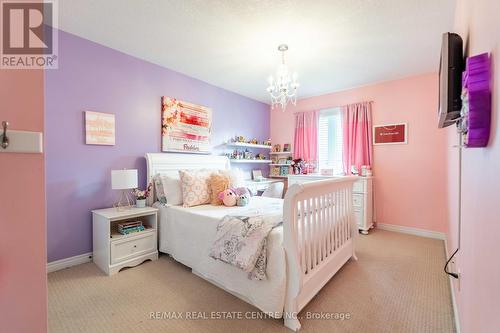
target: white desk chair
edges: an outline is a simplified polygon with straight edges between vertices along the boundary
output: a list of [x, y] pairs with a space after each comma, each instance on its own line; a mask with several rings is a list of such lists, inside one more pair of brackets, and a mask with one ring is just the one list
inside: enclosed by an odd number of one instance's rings
[[263, 197], [282, 198], [283, 197], [284, 183], [285, 182], [277, 182], [270, 184], [268, 187], [262, 194]]

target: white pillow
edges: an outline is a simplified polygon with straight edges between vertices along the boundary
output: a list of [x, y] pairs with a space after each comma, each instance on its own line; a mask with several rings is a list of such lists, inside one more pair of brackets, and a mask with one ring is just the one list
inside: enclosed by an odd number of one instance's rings
[[230, 178], [230, 186], [231, 188], [235, 188], [246, 187], [246, 183], [244, 177], [244, 172], [239, 169], [229, 169], [225, 170], [219, 170], [219, 173]]
[[154, 181], [156, 200], [163, 204], [180, 205], [182, 204], [182, 190], [181, 181], [178, 175], [172, 176], [158, 174], [154, 177]]
[[182, 186], [180, 178], [178, 175], [174, 176], [169, 176], [164, 175], [160, 176], [164, 193], [166, 198], [167, 204], [174, 205], [182, 205], [183, 203]]

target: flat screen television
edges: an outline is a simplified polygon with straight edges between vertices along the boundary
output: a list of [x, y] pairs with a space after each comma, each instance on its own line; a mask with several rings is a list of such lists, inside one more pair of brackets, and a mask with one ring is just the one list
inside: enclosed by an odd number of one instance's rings
[[439, 76], [439, 99], [438, 122], [438, 127], [442, 128], [456, 123], [456, 119], [460, 117], [461, 104], [462, 76], [464, 69], [463, 44], [462, 38], [457, 34], [448, 32], [443, 34], [442, 41]]

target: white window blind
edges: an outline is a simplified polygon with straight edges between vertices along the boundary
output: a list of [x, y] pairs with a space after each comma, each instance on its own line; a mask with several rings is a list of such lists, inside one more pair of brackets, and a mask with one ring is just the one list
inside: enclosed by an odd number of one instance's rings
[[334, 174], [340, 174], [343, 172], [342, 159], [343, 140], [342, 123], [341, 112], [340, 108], [329, 109], [320, 111], [318, 129], [318, 143], [319, 165], [319, 169], [333, 169]]

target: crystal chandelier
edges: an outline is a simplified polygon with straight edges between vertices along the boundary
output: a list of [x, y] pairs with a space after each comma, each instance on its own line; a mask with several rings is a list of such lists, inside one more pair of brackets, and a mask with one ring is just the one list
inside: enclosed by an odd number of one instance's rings
[[278, 51], [281, 52], [282, 62], [278, 68], [276, 75], [276, 79], [272, 76], [269, 77], [269, 85], [267, 89], [271, 97], [272, 104], [271, 107], [273, 110], [275, 106], [280, 105], [283, 112], [290, 101], [293, 105], [296, 105], [297, 95], [297, 90], [299, 86], [297, 79], [297, 73], [295, 72], [291, 74], [288, 67], [285, 63], [285, 53], [288, 49], [287, 44], [283, 44], [278, 47]]

